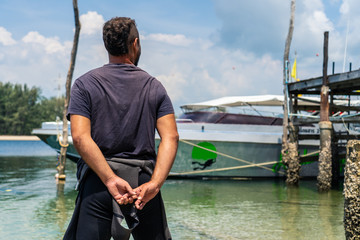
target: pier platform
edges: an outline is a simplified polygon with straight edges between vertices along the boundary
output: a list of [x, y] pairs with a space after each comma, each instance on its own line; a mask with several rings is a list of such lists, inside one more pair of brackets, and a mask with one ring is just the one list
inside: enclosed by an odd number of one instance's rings
[[0, 141], [40, 141], [40, 140], [37, 136], [27, 135], [26, 136], [24, 135], [19, 136], [13, 135], [0, 135]]

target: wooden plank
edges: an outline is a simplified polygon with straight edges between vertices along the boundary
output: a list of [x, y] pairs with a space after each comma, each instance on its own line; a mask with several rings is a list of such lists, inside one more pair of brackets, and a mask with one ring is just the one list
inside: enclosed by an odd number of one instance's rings
[[[336, 112], [340, 111], [343, 112], [354, 111], [359, 112], [360, 110], [360, 106], [342, 106], [330, 104], [330, 106], [332, 110], [332, 112]], [[320, 107], [318, 106], [294, 106], [294, 110], [303, 111], [309, 111], [316, 110], [314, 111], [320, 110]]]
[[[341, 118], [330, 117], [329, 121], [330, 120], [333, 123], [359, 123], [360, 121], [360, 116], [355, 116], [357, 117], [350, 117], [339, 119]], [[317, 123], [320, 121], [320, 118], [318, 117], [314, 118], [309, 118], [303, 119], [305, 118], [300, 118], [294, 119], [294, 125], [301, 125]]]
[[[336, 88], [338, 89], [336, 90], [353, 88], [354, 91], [354, 87], [358, 87], [360, 90], [360, 68], [359, 70], [331, 75], [328, 76], [328, 84], [330, 88]], [[320, 77], [312, 78], [299, 81], [290, 83], [288, 85], [289, 92], [292, 93], [296, 91], [306, 90], [315, 89], [320, 90], [321, 86], [322, 86], [323, 78], [321, 75]]]
[[39, 141], [40, 139], [36, 136], [23, 136], [7, 135], [1, 135], [0, 137], [0, 141]]

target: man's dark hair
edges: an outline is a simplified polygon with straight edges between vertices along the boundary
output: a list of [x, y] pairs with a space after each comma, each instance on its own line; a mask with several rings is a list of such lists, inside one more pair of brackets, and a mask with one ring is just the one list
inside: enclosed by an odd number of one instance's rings
[[128, 54], [130, 45], [135, 39], [139, 37], [139, 35], [136, 26], [135, 20], [125, 17], [115, 17], [106, 22], [103, 27], [103, 39], [105, 47], [110, 54], [114, 56], [119, 56], [123, 55]]

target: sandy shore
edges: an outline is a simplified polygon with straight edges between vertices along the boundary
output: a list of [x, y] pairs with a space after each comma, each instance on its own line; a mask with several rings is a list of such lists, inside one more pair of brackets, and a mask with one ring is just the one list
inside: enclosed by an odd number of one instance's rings
[[36, 136], [31, 135], [27, 136], [22, 136], [6, 135], [0, 135], [0, 141], [30, 141], [34, 141], [41, 140]]

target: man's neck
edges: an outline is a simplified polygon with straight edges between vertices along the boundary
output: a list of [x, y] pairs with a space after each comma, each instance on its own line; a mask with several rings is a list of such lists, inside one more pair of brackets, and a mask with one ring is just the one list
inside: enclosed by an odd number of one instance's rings
[[118, 56], [109, 55], [109, 63], [120, 64], [133, 64], [131, 65], [135, 64], [131, 61], [129, 56], [128, 55]]

